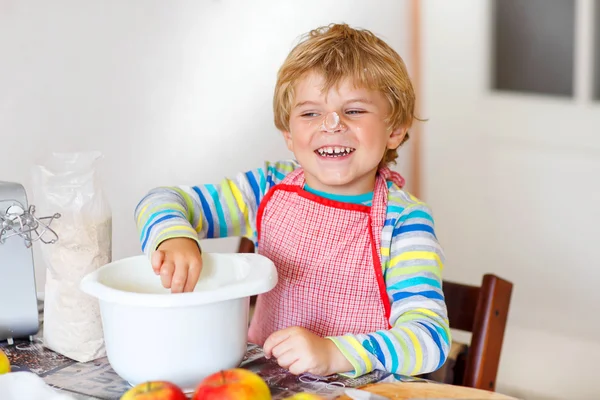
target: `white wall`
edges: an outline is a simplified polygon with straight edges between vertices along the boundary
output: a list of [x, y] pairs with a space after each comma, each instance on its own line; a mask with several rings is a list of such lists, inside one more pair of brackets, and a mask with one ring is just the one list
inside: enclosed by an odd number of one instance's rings
[[579, 0], [576, 57], [576, 99], [545, 98], [540, 96], [489, 93], [490, 1], [454, 0], [450, 2], [423, 1], [423, 72], [425, 104], [425, 144], [424, 198], [433, 206], [440, 239], [447, 253], [446, 278], [475, 283], [488, 271], [514, 282], [513, 298], [498, 380], [498, 391], [529, 399], [594, 399], [600, 397], [600, 383], [596, 377], [597, 361], [600, 357], [600, 321], [597, 317], [600, 303], [600, 293], [597, 288], [600, 277], [597, 259], [600, 192], [600, 102], [590, 103], [591, 0]]
[[[259, 166], [265, 161], [291, 157], [272, 122], [271, 98], [277, 70], [299, 35], [315, 27], [333, 22], [345, 22], [370, 29], [383, 37], [404, 56], [408, 57], [408, 3], [392, 0], [369, 2], [363, 0], [245, 1], [241, 0], [165, 1], [136, 0], [83, 2], [74, 0], [0, 1], [0, 180], [23, 182], [31, 193], [30, 168], [35, 159], [51, 151], [78, 151], [98, 149], [106, 156], [101, 165], [102, 178], [113, 209], [114, 259], [140, 252], [133, 219], [133, 209], [145, 192], [157, 185], [192, 184], [216, 182], [224, 176]], [[234, 251], [238, 241], [226, 239], [203, 244], [207, 251]], [[42, 290], [45, 268], [37, 245], [36, 256], [38, 290]], [[399, 166], [406, 171], [406, 159]]]

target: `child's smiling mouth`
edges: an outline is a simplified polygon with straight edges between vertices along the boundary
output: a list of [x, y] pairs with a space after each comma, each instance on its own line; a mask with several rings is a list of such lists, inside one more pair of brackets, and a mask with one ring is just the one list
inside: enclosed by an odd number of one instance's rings
[[335, 158], [347, 156], [356, 150], [350, 147], [336, 146], [325, 146], [315, 150], [316, 154], [322, 157], [331, 158]]

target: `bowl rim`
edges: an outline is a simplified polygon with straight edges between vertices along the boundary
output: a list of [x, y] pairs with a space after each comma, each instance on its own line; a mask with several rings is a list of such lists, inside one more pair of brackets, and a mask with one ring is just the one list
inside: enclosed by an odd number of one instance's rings
[[244, 298], [268, 292], [276, 286], [278, 279], [277, 271], [273, 262], [266, 257], [255, 253], [211, 253], [203, 252], [202, 257], [205, 262], [216, 262], [220, 259], [226, 258], [250, 264], [250, 270], [249, 279], [213, 289], [202, 290], [198, 292], [176, 293], [138, 293], [130, 292], [108, 286], [100, 282], [99, 278], [103, 271], [114, 268], [120, 264], [126, 264], [142, 258], [147, 262], [150, 269], [150, 263], [147, 256], [141, 255], [119, 259], [105, 265], [83, 277], [79, 286], [81, 291], [102, 301], [124, 305], [148, 307], [181, 307], [203, 305], [229, 300]]

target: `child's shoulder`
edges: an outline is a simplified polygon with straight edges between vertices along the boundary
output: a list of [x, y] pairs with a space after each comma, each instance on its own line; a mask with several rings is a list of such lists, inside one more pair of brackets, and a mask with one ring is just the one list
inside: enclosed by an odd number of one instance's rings
[[284, 160], [280, 161], [265, 161], [262, 166], [245, 172], [240, 175], [242, 179], [249, 181], [252, 187], [261, 188], [263, 190], [267, 190], [281, 182], [288, 175], [300, 167], [300, 166], [296, 160]]
[[388, 189], [387, 219], [396, 219], [406, 214], [408, 210], [418, 210], [430, 214], [431, 212], [429, 207], [426, 203], [407, 191], [403, 189], [395, 183], [390, 183]]
[[266, 161], [263, 167], [260, 172], [265, 174], [266, 179], [268, 188], [278, 184], [284, 180], [286, 176], [293, 172], [300, 167], [299, 163], [295, 160], [290, 159], [290, 160], [275, 161], [275, 162]]
[[266, 161], [264, 167], [265, 172], [268, 174], [287, 175], [295, 170], [300, 167], [299, 163], [293, 159], [283, 160], [273, 162], [269, 161]]

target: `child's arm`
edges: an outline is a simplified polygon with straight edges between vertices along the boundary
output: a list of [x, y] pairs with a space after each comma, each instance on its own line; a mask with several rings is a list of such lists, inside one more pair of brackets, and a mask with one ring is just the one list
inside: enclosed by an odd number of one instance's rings
[[189, 238], [194, 240], [235, 236], [247, 236], [256, 237], [255, 219], [258, 206], [267, 191], [298, 166], [294, 161], [268, 163], [262, 168], [239, 174], [233, 179], [225, 179], [218, 184], [210, 184], [195, 186], [162, 187], [151, 190], [135, 208], [135, 218], [142, 249], [149, 256], [165, 240], [175, 238]]
[[386, 370], [393, 373], [408, 375], [417, 375], [433, 371], [441, 367], [446, 360], [450, 345], [451, 338], [446, 306], [443, 295], [441, 274], [444, 256], [434, 232], [434, 225], [430, 210], [424, 203], [411, 206], [402, 211], [395, 224], [390, 247], [382, 249], [382, 253], [389, 252], [389, 264], [385, 270], [385, 277], [388, 295], [391, 302], [390, 330], [358, 335], [348, 335], [330, 338], [353, 367], [352, 376], [359, 376], [376, 369]]

